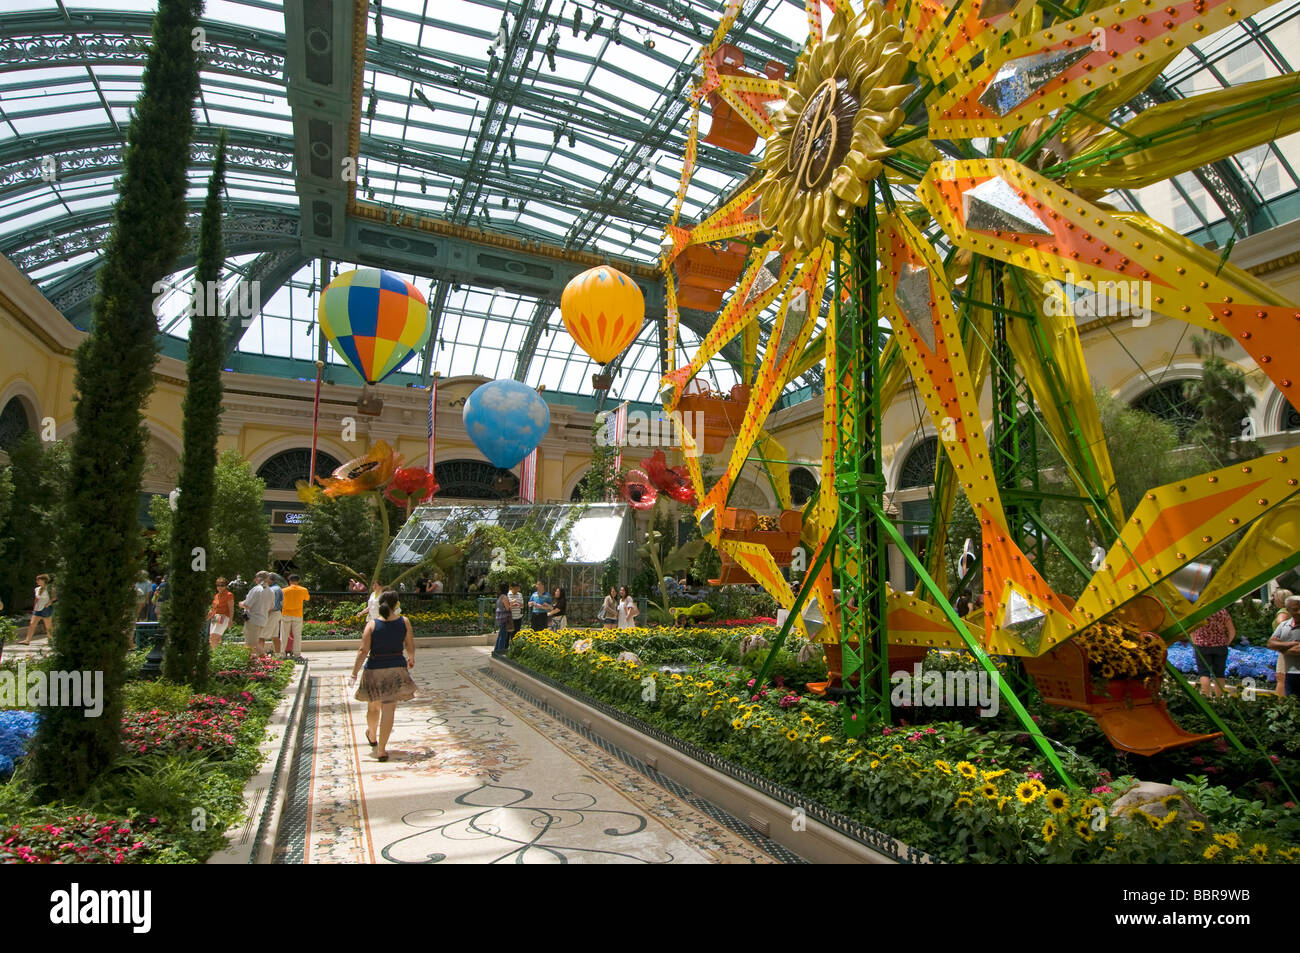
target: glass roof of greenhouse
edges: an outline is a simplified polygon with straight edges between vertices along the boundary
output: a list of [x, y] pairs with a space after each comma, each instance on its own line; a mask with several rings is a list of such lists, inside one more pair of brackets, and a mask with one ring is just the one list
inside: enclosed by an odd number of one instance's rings
[[[602, 564], [629, 542], [624, 536], [624, 521], [631, 509], [625, 504], [586, 503], [553, 503], [538, 505], [530, 504], [424, 505], [417, 508], [390, 545], [387, 558], [397, 564], [408, 565], [418, 562], [436, 545], [461, 539], [476, 526], [500, 526], [509, 531], [530, 525], [546, 536], [557, 538], [568, 520], [578, 513], [568, 530], [569, 551], [567, 564]], [[563, 556], [557, 544], [556, 557]]]
[[[621, 266], [653, 267], [672, 202], [689, 120], [686, 91], [699, 47], [711, 35], [725, 4], [718, 0], [385, 0], [368, 4], [364, 71], [341, 106], [359, 125], [357, 203], [436, 219], [476, 236], [607, 257]], [[126, 125], [138, 94], [153, 5], [143, 0], [6, 0], [0, 22], [0, 248], [77, 326], [88, 327], [93, 276], [111, 217]], [[303, 249], [300, 222], [301, 170], [296, 160], [293, 47], [303, 29], [302, 1], [208, 0], [203, 21], [208, 51], [199, 101], [189, 200], [198, 214], [219, 129], [228, 130], [227, 287], [259, 280], [261, 312], [232, 346], [231, 369], [309, 379], [317, 355], [342, 369], [313, 320], [323, 275], [367, 263], [352, 231], [328, 263]], [[516, 378], [558, 392], [590, 395], [594, 365], [563, 330], [555, 297], [494, 290], [491, 279], [457, 281], [421, 273], [410, 264], [390, 266], [427, 295], [435, 328], [429, 347], [392, 380], [426, 382], [430, 373]], [[1300, 134], [1139, 190], [1112, 194], [1107, 201], [1143, 211], [1197, 241], [1222, 247], [1234, 239], [1300, 217]], [[1300, 0], [1285, 0], [1202, 41], [1178, 56], [1164, 72], [1154, 95], [1166, 100], [1292, 71], [1284, 51], [1300, 50]], [[808, 30], [801, 0], [747, 0], [729, 39], [750, 57], [792, 64]], [[751, 158], [703, 144], [682, 217], [695, 222], [712, 209], [751, 171]], [[652, 402], [659, 374], [658, 329], [650, 322], [619, 365], [612, 398]], [[185, 296], [179, 292], [163, 304], [159, 320], [168, 353], [184, 354]], [[738, 378], [727, 351], [709, 364], [711, 382], [724, 389]], [[683, 347], [693, 350], [709, 319], [684, 314]], [[816, 368], [788, 386], [788, 393], [816, 391], [820, 378]], [[184, 287], [193, 258], [182, 260], [173, 284]]]

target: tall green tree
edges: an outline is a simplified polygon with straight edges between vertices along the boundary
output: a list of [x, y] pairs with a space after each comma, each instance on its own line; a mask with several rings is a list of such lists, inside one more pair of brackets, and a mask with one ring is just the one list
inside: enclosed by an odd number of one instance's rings
[[4, 557], [0, 565], [0, 595], [8, 611], [16, 612], [30, 607], [35, 575], [42, 572], [54, 573], [56, 591], [62, 583], [57, 547], [67, 485], [69, 460], [68, 446], [62, 442], [44, 443], [32, 432], [19, 438], [10, 449], [10, 464], [0, 492], [0, 497], [8, 496], [0, 517], [0, 542]]
[[607, 418], [597, 415], [593, 421], [592, 430], [592, 464], [577, 486], [579, 498], [584, 503], [606, 502], [616, 498], [619, 477], [618, 462], [618, 448], [611, 445], [607, 436], [612, 425], [612, 416]]
[[225, 135], [222, 131], [201, 221], [187, 362], [187, 387], [183, 405], [183, 446], [176, 516], [171, 536], [169, 598], [165, 606], [166, 644], [163, 665], [164, 676], [175, 682], [202, 685], [207, 680], [209, 647], [204, 624], [210, 591], [207, 558], [216, 477], [217, 449], [221, 417], [224, 316], [212, 305], [219, 293], [224, 254], [222, 231], [222, 196], [225, 173]]
[[[265, 483], [255, 475], [247, 461], [236, 450], [228, 449], [219, 457], [214, 473], [214, 486], [206, 570], [211, 577], [224, 576], [232, 580], [237, 574], [249, 582], [255, 572], [270, 568], [270, 530], [268, 514], [264, 505]], [[172, 512], [167, 497], [155, 496], [150, 500], [149, 511], [155, 530], [154, 543], [160, 551], [171, 553], [177, 514]]]
[[65, 564], [53, 668], [103, 672], [105, 701], [101, 718], [85, 718], [83, 711], [67, 707], [45, 707], [33, 748], [33, 779], [46, 792], [69, 798], [80, 794], [119, 756], [126, 636], [134, 611], [133, 583], [138, 552], [138, 498], [147, 444], [142, 409], [153, 387], [153, 370], [157, 357], [154, 287], [171, 273], [185, 239], [187, 178], [200, 64], [194, 33], [202, 12], [202, 0], [159, 0], [139, 97], [128, 129], [113, 228], [104, 246], [92, 331], [77, 350], [75, 431], [63, 548]]
[[1254, 440], [1250, 420], [1256, 401], [1247, 386], [1244, 372], [1224, 359], [1216, 350], [1217, 336], [1204, 338], [1198, 337], [1192, 339], [1193, 350], [1203, 362], [1201, 377], [1184, 385], [1185, 396], [1194, 404], [1198, 413], [1197, 420], [1188, 433], [1189, 441], [1203, 449], [1211, 467], [1221, 467], [1258, 456], [1263, 452]]

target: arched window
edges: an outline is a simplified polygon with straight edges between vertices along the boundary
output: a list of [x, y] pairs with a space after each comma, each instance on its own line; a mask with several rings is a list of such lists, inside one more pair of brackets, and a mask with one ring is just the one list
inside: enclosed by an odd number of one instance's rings
[[1300, 410], [1287, 401], [1282, 411], [1280, 429], [1283, 431], [1291, 431], [1300, 430]]
[[925, 438], [916, 444], [907, 455], [901, 469], [898, 489], [903, 490], [933, 485], [935, 479], [936, 457], [938, 446], [938, 438], [932, 435]]
[[16, 441], [31, 430], [31, 425], [26, 408], [18, 396], [9, 400], [0, 413], [0, 450], [7, 452], [11, 450]]
[[473, 460], [452, 460], [435, 463], [435, 476], [440, 488], [437, 496], [444, 498], [455, 498], [489, 500], [502, 500], [517, 497], [519, 492], [519, 479], [508, 470], [497, 468], [486, 462]]
[[797, 507], [803, 507], [816, 491], [818, 486], [817, 479], [811, 471], [804, 467], [795, 467], [790, 470], [789, 477], [792, 502]]
[[[264, 481], [268, 490], [294, 490], [298, 481], [305, 480], [311, 463], [311, 448], [296, 448], [284, 451], [271, 457], [258, 468], [257, 476]], [[330, 454], [317, 449], [315, 474], [320, 477], [327, 477], [342, 464]]]
[[1190, 382], [1186, 380], [1175, 380], [1162, 383], [1144, 393], [1130, 404], [1133, 409], [1150, 414], [1174, 426], [1181, 444], [1185, 443], [1192, 426], [1200, 419], [1194, 403], [1185, 395], [1185, 386]]
[[586, 474], [575, 485], [571, 493], [571, 502], [582, 502], [583, 492], [583, 484], [586, 478]]

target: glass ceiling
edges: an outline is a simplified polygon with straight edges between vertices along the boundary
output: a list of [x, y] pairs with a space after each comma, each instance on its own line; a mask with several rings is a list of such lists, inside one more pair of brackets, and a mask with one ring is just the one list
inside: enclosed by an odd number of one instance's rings
[[[684, 95], [697, 52], [720, 18], [724, 0], [388, 0], [370, 3], [361, 110], [358, 199], [488, 231], [653, 265], [672, 201], [689, 114]], [[6, 0], [0, 22], [0, 249], [65, 310], [66, 290], [86, 281], [109, 221], [125, 126], [138, 91], [153, 4], [143, 1]], [[285, 86], [285, 14], [280, 2], [208, 0], [204, 20], [212, 50], [202, 77], [189, 200], [197, 212], [206, 187], [211, 145], [223, 127], [230, 135], [227, 193], [238, 238], [228, 237], [227, 282], [257, 275], [298, 218], [292, 118]], [[479, 288], [450, 287], [430, 350], [403, 368], [402, 380], [414, 384], [435, 369], [445, 376], [517, 377], [554, 391], [589, 395], [593, 365], [566, 334], [553, 303]], [[1300, 134], [1169, 181], [1107, 198], [1117, 205], [1139, 209], [1196, 240], [1215, 245], [1300, 216]], [[1163, 98], [1174, 98], [1291, 71], [1283, 50], [1300, 49], [1300, 0], [1286, 0], [1209, 38], [1180, 55], [1163, 74]], [[322, 346], [313, 313], [321, 285], [318, 264], [301, 255], [237, 344], [241, 356], [283, 358], [276, 372], [306, 378]], [[730, 39], [755, 57], [792, 62], [807, 32], [802, 0], [749, 3]], [[682, 216], [698, 221], [750, 170], [750, 159], [703, 144]], [[611, 397], [652, 402], [660, 368], [653, 323], [625, 354]], [[162, 308], [159, 330], [179, 340], [188, 332], [180, 293]], [[728, 359], [710, 362], [711, 382], [725, 389], [738, 378]], [[815, 370], [787, 387], [787, 397], [818, 392]], [[427, 276], [405, 275], [433, 300], [437, 287]], [[683, 330], [683, 345], [693, 349], [703, 327]], [[525, 348], [534, 321], [541, 329], [535, 349]], [[186, 265], [173, 282], [183, 286], [193, 265]]]

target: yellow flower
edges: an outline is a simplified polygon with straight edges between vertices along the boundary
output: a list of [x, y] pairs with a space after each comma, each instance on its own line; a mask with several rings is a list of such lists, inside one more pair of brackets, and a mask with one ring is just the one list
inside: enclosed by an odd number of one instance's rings
[[980, 788], [981, 794], [987, 799], [992, 800], [998, 798], [998, 790], [994, 784], [986, 782]]
[[1162, 802], [1167, 809], [1175, 809], [1179, 806], [1182, 799], [1182, 795], [1169, 795], [1162, 798]]
[[1208, 845], [1202, 855], [1203, 859], [1210, 860], [1214, 859], [1221, 851], [1222, 847], [1218, 845]]
[[1049, 818], [1043, 825], [1041, 833], [1045, 842], [1050, 844], [1057, 835], [1058, 832], [1055, 823]]
[[999, 811], [1003, 810], [1006, 804], [1010, 800], [1010, 796], [1003, 796], [998, 798], [998, 807]]
[[940, 760], [934, 761], [934, 766], [946, 774], [950, 775], [952, 772], [951, 766], [946, 761]]
[[1096, 798], [1088, 798], [1081, 802], [1079, 806], [1079, 816], [1091, 817], [1096, 809], [1104, 806], [1102, 801]]
[[1239, 839], [1237, 833], [1228, 833], [1226, 834], [1215, 834], [1214, 839], [1216, 843], [1231, 850], [1236, 850], [1240, 845]]
[[1040, 795], [1046, 794], [1047, 790], [1046, 785], [1039, 779], [1031, 779], [1028, 783], [1034, 786]]
[[1077, 834], [1082, 840], [1087, 841], [1093, 840], [1095, 835], [1091, 829], [1091, 825], [1085, 820], [1079, 820], [1076, 825], [1075, 830]]
[[1206, 826], [1203, 822], [1194, 820], [1187, 823], [1187, 830], [1194, 833], [1198, 833], [1204, 831]]
[[1263, 843], [1257, 842], [1250, 848], [1249, 853], [1258, 860], [1262, 860], [1266, 858], [1268, 854], [1268, 847]]
[[892, 745], [892, 750], [896, 752], [901, 752], [904, 750], [902, 746], [898, 744]]
[[855, 752], [846, 758], [846, 763], [852, 763], [862, 752]]
[[740, 700], [738, 697], [733, 695], [728, 699], [729, 703], [734, 704], [738, 703]]
[[702, 710], [701, 714], [701, 718], [705, 718], [709, 714], [709, 710], [710, 709], [706, 708]]
[[1008, 773], [1008, 769], [1001, 769], [996, 771], [986, 771], [982, 772], [982, 777], [984, 781], [993, 781], [1003, 776]]
[[966, 761], [957, 762], [956, 769], [964, 778], [972, 779], [976, 777], [978, 772], [974, 765]]
[[877, 759], [873, 759], [870, 763], [869, 767], [872, 769], [876, 769], [881, 763], [881, 761]]
[[814, 720], [808, 714], [804, 714], [801, 719], [801, 724], [813, 724]]
[[819, 738], [819, 743], [824, 744], [833, 740], [831, 735], [826, 735]]
[[954, 809], [969, 807], [973, 806], [973, 802], [971, 798], [967, 796], [960, 796], [953, 804]]
[[1015, 791], [1015, 796], [1021, 803], [1028, 804], [1036, 800], [1042, 794], [1032, 781], [1025, 781], [1018, 785]]
[[1069, 812], [1070, 803], [1070, 799], [1063, 791], [1053, 788], [1045, 793], [1046, 804], [1051, 813], [1062, 814]]
[[733, 729], [738, 731], [742, 729], [744, 723], [739, 719], [733, 719], [732, 724]]
[[787, 739], [790, 741], [797, 741], [799, 736], [797, 731], [794, 729], [790, 729], [786, 734]]

